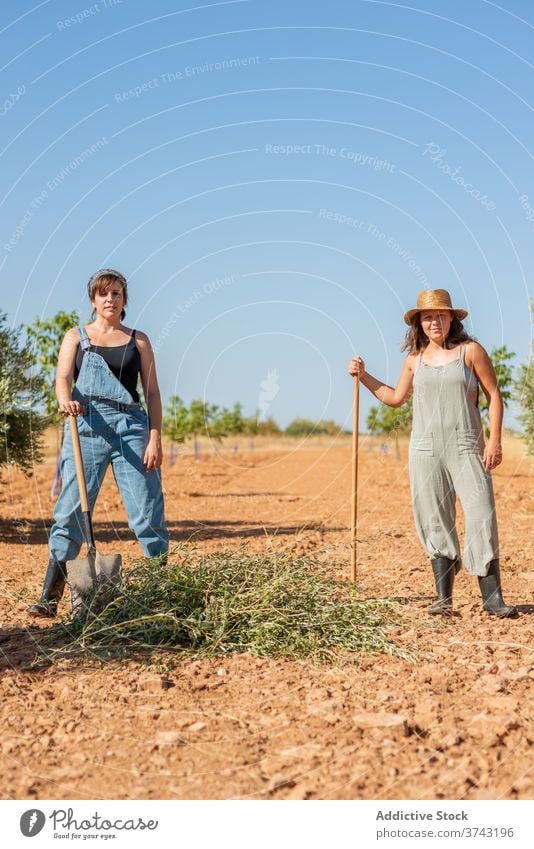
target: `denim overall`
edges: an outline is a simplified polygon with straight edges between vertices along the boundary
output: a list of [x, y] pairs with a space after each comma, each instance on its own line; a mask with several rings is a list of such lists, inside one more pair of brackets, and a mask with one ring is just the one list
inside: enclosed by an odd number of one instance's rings
[[413, 382], [413, 422], [409, 453], [410, 480], [414, 518], [417, 532], [423, 546], [431, 558], [443, 557], [460, 560], [460, 549], [456, 526], [456, 494], [461, 499], [465, 520], [464, 564], [469, 574], [482, 577], [487, 575], [490, 562], [499, 557], [497, 525], [491, 476], [484, 468], [483, 459], [484, 439], [479, 411], [468, 390], [465, 361], [465, 348], [462, 344], [458, 357], [442, 366], [430, 366], [424, 363], [421, 353]]
[[[148, 441], [148, 417], [140, 403], [134, 403], [131, 395], [114, 375], [103, 358], [91, 350], [91, 344], [84, 329], [78, 327], [84, 359], [71, 397], [86, 408], [86, 414], [77, 418], [90, 507], [92, 511], [110, 462], [126, 510], [129, 526], [136, 536], [146, 557], [156, 556], [167, 551], [169, 538], [164, 518], [164, 508], [160, 470], [147, 471], [143, 459]], [[76, 559], [84, 541], [82, 532], [80, 500], [69, 427], [66, 432], [61, 461], [62, 490], [54, 508], [54, 522], [49, 539], [50, 556], [59, 561]]]

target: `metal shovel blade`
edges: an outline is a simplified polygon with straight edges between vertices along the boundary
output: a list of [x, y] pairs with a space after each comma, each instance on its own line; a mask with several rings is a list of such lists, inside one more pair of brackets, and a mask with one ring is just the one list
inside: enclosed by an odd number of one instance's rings
[[89, 549], [86, 557], [66, 562], [67, 580], [71, 590], [72, 606], [72, 618], [80, 618], [90, 612], [95, 614], [111, 600], [115, 587], [119, 583], [121, 576], [122, 559], [120, 554], [103, 555]]

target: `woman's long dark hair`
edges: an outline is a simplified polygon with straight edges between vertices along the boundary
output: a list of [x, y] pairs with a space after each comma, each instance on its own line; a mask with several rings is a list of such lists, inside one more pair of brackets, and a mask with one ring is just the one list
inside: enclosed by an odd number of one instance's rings
[[[410, 327], [407, 331], [405, 341], [401, 348], [402, 351], [407, 350], [413, 354], [418, 354], [424, 351], [429, 343], [429, 339], [423, 332], [420, 321], [420, 313], [418, 312], [413, 316]], [[461, 321], [454, 314], [445, 345], [446, 348], [453, 348], [462, 342], [475, 341], [465, 330]]]

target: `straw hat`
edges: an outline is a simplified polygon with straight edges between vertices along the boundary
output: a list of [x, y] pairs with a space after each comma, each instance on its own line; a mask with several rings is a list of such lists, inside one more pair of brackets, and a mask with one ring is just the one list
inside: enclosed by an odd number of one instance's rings
[[404, 316], [404, 320], [406, 324], [410, 325], [412, 319], [415, 314], [424, 310], [448, 310], [454, 313], [459, 320], [463, 320], [468, 314], [467, 310], [454, 308], [452, 305], [450, 295], [448, 291], [443, 289], [436, 289], [434, 290], [424, 290], [418, 295], [416, 308], [407, 311]]

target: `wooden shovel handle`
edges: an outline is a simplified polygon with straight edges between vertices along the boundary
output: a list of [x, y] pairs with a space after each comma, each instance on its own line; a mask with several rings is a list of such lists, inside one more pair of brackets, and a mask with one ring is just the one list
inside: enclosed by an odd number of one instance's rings
[[89, 504], [86, 483], [84, 468], [77, 421], [77, 416], [69, 416], [74, 458], [81, 504], [82, 513], [89, 513]]
[[352, 500], [351, 523], [351, 579], [352, 583], [356, 583], [357, 571], [357, 540], [356, 536], [357, 532], [357, 496], [358, 474], [358, 441], [359, 419], [359, 379], [356, 375], [354, 379], [353, 408], [353, 427], [352, 450]]

